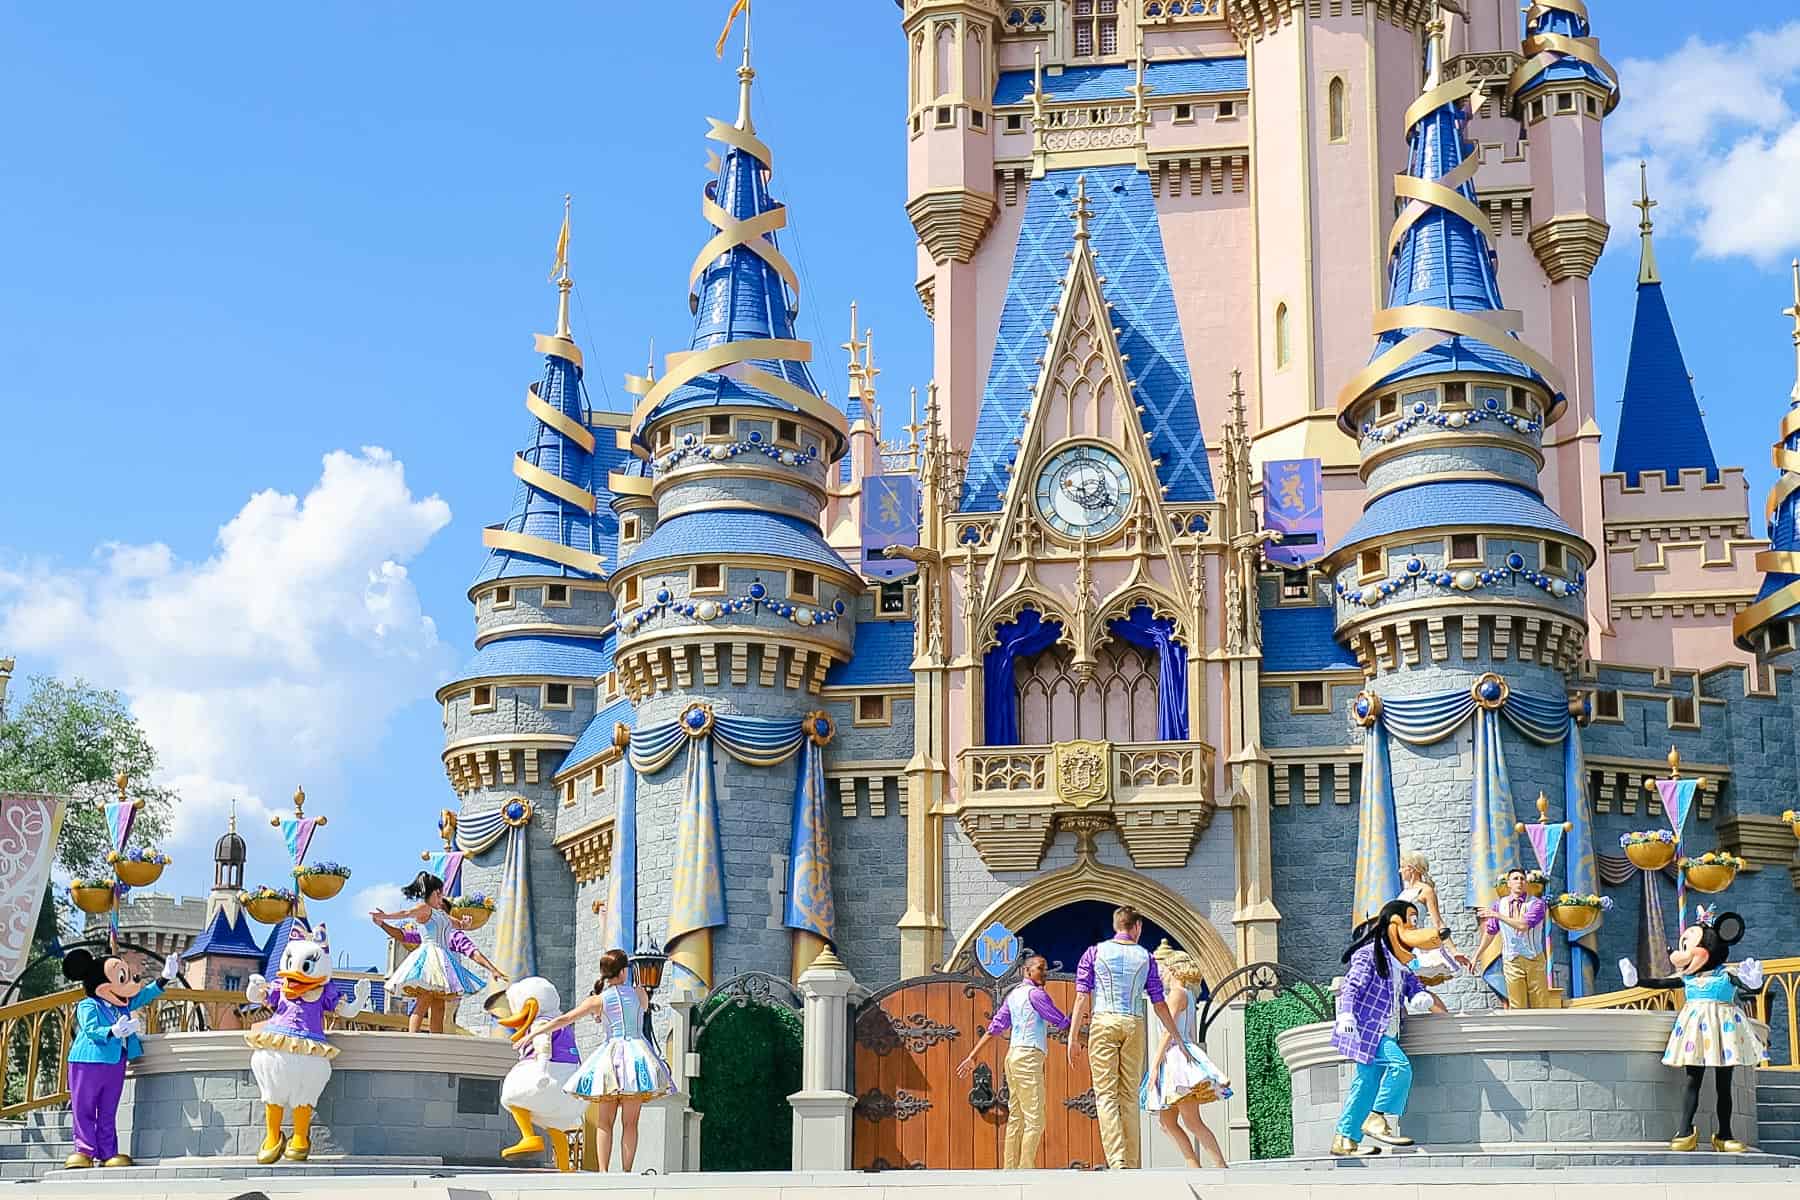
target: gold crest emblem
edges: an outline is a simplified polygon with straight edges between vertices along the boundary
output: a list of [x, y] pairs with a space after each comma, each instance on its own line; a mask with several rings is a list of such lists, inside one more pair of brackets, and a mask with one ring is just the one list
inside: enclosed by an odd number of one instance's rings
[[1052, 749], [1054, 777], [1058, 800], [1077, 808], [1085, 808], [1107, 801], [1110, 791], [1109, 782], [1110, 744], [1102, 741], [1070, 741], [1055, 744]]

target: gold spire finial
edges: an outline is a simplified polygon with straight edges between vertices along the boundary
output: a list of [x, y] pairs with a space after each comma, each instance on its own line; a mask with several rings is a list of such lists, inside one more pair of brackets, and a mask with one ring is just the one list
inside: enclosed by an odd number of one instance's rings
[[858, 340], [858, 303], [853, 299], [850, 304], [850, 328], [848, 340], [840, 345], [848, 353], [848, 377], [847, 396], [860, 398], [863, 394], [865, 377], [864, 363], [859, 357], [865, 349], [864, 343]]
[[1088, 222], [1093, 214], [1087, 196], [1085, 173], [1078, 176], [1076, 195], [1071, 216], [1075, 224], [1074, 238], [1078, 242], [1086, 242], [1088, 238]]
[[236, 807], [237, 801], [234, 797], [230, 802], [228, 821], [228, 833], [236, 835]]
[[1536, 805], [1538, 810], [1541, 822], [1546, 822], [1548, 819], [1548, 811], [1549, 803], [1545, 792], [1541, 791], [1536, 801]]
[[1446, 18], [1442, 2], [1434, 5], [1432, 20], [1426, 25], [1427, 39], [1427, 76], [1424, 86], [1424, 91], [1429, 91], [1442, 83], [1442, 70], [1445, 53]]
[[1660, 283], [1654, 251], [1652, 236], [1654, 227], [1649, 211], [1659, 204], [1650, 197], [1647, 184], [1647, 164], [1640, 159], [1640, 198], [1631, 204], [1641, 211], [1639, 227], [1641, 241], [1640, 264], [1638, 276], [1638, 284]]
[[1791, 335], [1796, 355], [1796, 381], [1790, 396], [1795, 404], [1800, 404], [1800, 259], [1795, 259], [1792, 263], [1794, 304], [1781, 311], [1794, 319], [1794, 328]]
[[568, 250], [571, 228], [572, 194], [564, 193], [564, 214], [556, 246], [556, 256], [550, 277], [557, 285], [559, 292], [558, 317], [555, 336], [566, 341], [572, 341], [569, 318], [569, 300], [573, 285], [568, 262]]
[[129, 781], [128, 775], [121, 771], [116, 777], [115, 781], [117, 790], [118, 798], [121, 803], [126, 800]]
[[[740, 0], [732, 9], [732, 20], [740, 10], [744, 17], [744, 35], [742, 56], [737, 75], [740, 85], [739, 110], [735, 126], [746, 133], [755, 133], [751, 112], [751, 86], [756, 74], [751, 65], [751, 12], [749, 0]], [[727, 34], [731, 25], [728, 20]]]

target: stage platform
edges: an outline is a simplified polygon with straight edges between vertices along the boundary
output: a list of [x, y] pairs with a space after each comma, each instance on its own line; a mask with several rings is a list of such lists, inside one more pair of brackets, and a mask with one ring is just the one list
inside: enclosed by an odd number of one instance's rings
[[[1405, 1154], [1360, 1160], [1282, 1160], [1207, 1171], [782, 1173], [643, 1175], [560, 1174], [531, 1171], [469, 1172], [423, 1163], [316, 1163], [264, 1168], [246, 1160], [172, 1162], [109, 1171], [55, 1172], [39, 1182], [0, 1187], [0, 1200], [322, 1200], [341, 1196], [357, 1200], [617, 1200], [1052, 1200], [1353, 1200], [1357, 1191], [1374, 1200], [1516, 1200], [1524, 1187], [1538, 1200], [1692, 1200], [1694, 1195], [1727, 1189], [1734, 1200], [1789, 1200], [1800, 1193], [1800, 1160], [1764, 1155], [1671, 1154], [1595, 1155], [1515, 1152], [1502, 1154]], [[1583, 1162], [1601, 1156], [1618, 1162]]]

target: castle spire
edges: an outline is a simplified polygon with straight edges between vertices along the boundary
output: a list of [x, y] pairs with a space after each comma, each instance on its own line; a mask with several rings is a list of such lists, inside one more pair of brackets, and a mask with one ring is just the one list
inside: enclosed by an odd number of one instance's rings
[[1766, 573], [1756, 601], [1734, 617], [1733, 639], [1741, 649], [1771, 655], [1795, 648], [1792, 631], [1780, 639], [1761, 637], [1762, 628], [1800, 616], [1800, 258], [1792, 263], [1793, 303], [1781, 312], [1794, 321], [1791, 337], [1796, 352], [1796, 381], [1790, 393], [1790, 404], [1779, 425], [1772, 456], [1779, 473], [1766, 504], [1770, 548], [1757, 554], [1756, 567]]
[[552, 281], [557, 283], [559, 294], [558, 316], [555, 337], [572, 342], [569, 318], [569, 300], [573, 285], [568, 262], [568, 250], [571, 228], [571, 194], [564, 193], [564, 215], [556, 246], [556, 258], [550, 277]]
[[745, 20], [742, 58], [736, 74], [739, 82], [739, 108], [735, 127], [747, 133], [755, 133], [751, 112], [751, 93], [755, 72], [751, 64], [751, 13], [749, 3], [744, 3], [743, 10]]
[[1641, 243], [1638, 281], [1640, 285], [1660, 282], [1653, 245], [1653, 223], [1649, 211], [1658, 205], [1650, 196], [1647, 183], [1647, 164], [1640, 159], [1640, 199], [1631, 203], [1640, 210], [1639, 228]]

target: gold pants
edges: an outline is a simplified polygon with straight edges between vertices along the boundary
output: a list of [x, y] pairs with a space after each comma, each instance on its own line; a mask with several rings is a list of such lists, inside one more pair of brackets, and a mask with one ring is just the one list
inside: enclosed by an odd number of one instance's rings
[[1110, 1169], [1134, 1169], [1140, 1166], [1140, 1142], [1138, 1093], [1144, 1070], [1145, 1046], [1142, 1022], [1134, 1015], [1107, 1013], [1092, 1017], [1089, 1035], [1089, 1059], [1101, 1141]]
[[1005, 1169], [1036, 1168], [1039, 1149], [1045, 1122], [1044, 1077], [1045, 1051], [1031, 1047], [1016, 1047], [1009, 1050], [1004, 1063], [1004, 1074], [1009, 1093], [1009, 1108], [1005, 1131], [1003, 1165]]
[[1515, 1008], [1545, 1008], [1553, 1006], [1547, 975], [1546, 953], [1532, 957], [1517, 957], [1503, 960], [1503, 972], [1509, 1004]]

